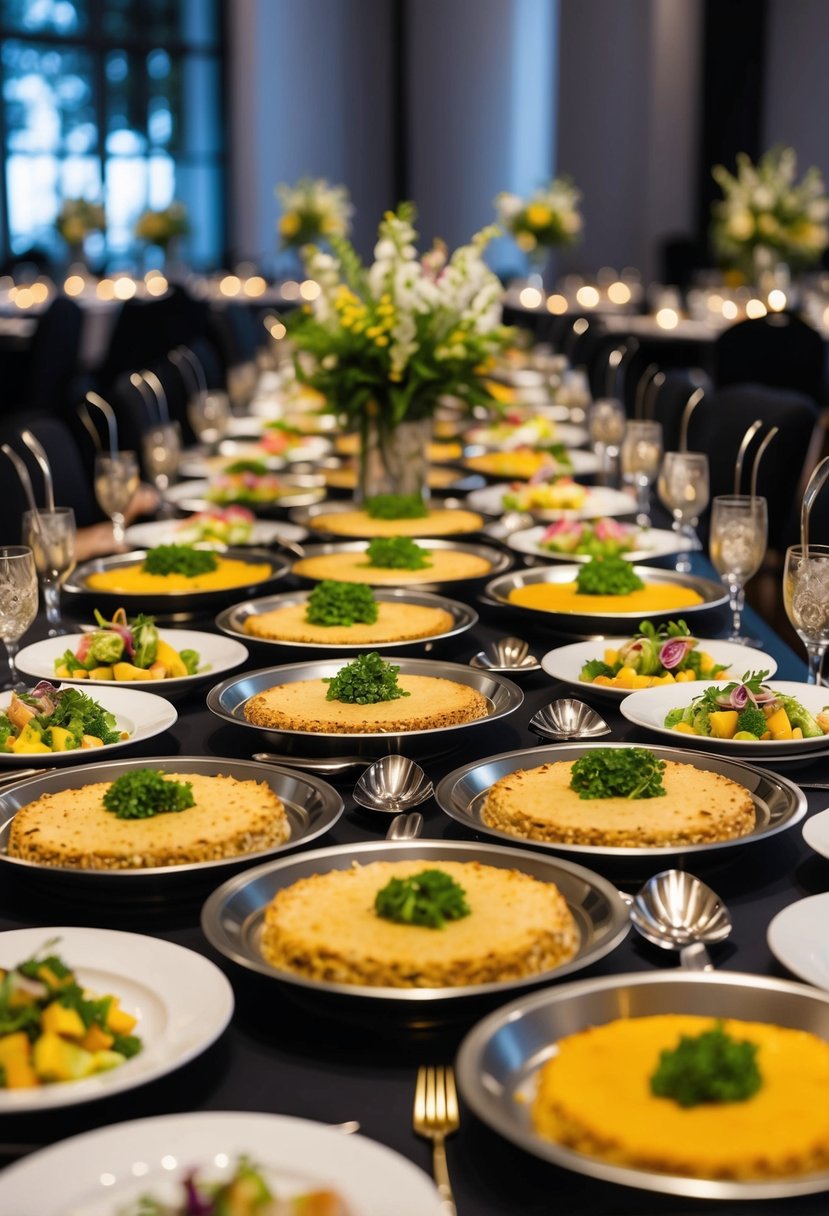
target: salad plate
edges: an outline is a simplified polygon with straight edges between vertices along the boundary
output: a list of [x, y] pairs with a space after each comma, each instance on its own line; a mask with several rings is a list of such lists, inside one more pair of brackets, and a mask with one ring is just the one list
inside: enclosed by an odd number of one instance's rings
[[[92, 700], [115, 717], [115, 729], [128, 736], [119, 741], [92, 749], [76, 748], [64, 751], [34, 752], [0, 752], [0, 767], [27, 765], [49, 766], [83, 762], [89, 764], [91, 760], [154, 738], [173, 726], [177, 720], [177, 712], [173, 705], [160, 695], [125, 687], [116, 687], [111, 683], [96, 685]], [[4, 714], [10, 705], [13, 692], [0, 692], [0, 715]], [[71, 687], [76, 691], [84, 691], [75, 685], [54, 681], [61, 688]]]
[[[210, 633], [180, 629], [168, 630], [158, 630], [159, 639], [177, 651], [188, 650], [197, 652], [199, 661], [195, 672], [190, 675], [149, 680], [139, 679], [117, 680], [68, 675], [60, 677], [62, 684], [76, 684], [82, 687], [132, 688], [152, 692], [158, 691], [167, 696], [183, 695], [214, 677], [239, 667], [248, 657], [248, 650], [238, 641]], [[88, 632], [48, 638], [25, 647], [17, 656], [17, 667], [23, 675], [39, 679], [54, 680], [58, 678], [55, 671], [56, 662], [69, 650], [74, 654], [88, 637]]]
[[361, 1135], [344, 1135], [338, 1128], [308, 1120], [267, 1113], [206, 1111], [158, 1116], [103, 1127], [61, 1141], [14, 1164], [0, 1175], [0, 1206], [4, 1212], [48, 1216], [111, 1216], [116, 1212], [133, 1211], [145, 1194], [167, 1205], [181, 1196], [181, 1180], [194, 1166], [202, 1177], [225, 1180], [238, 1157], [247, 1157], [263, 1170], [268, 1185], [276, 1194], [290, 1198], [323, 1186], [334, 1190], [357, 1216], [439, 1216], [446, 1210], [432, 1180], [422, 1170], [396, 1152]]
[[564, 422], [553, 422], [547, 418], [542, 420], [548, 423], [549, 436], [538, 440], [539, 419], [527, 418], [517, 425], [498, 422], [470, 427], [464, 434], [465, 443], [500, 451], [508, 451], [520, 446], [538, 447], [544, 444], [560, 444], [568, 448], [579, 448], [587, 443], [589, 436], [586, 428]]
[[[641, 529], [629, 524], [632, 534], [633, 548], [620, 553], [627, 561], [642, 562], [678, 553], [693, 551], [695, 547], [690, 540], [671, 530], [655, 529]], [[590, 555], [561, 551], [554, 551], [542, 545], [548, 527], [542, 525], [519, 530], [510, 534], [505, 542], [510, 549], [527, 556], [553, 562], [559, 561], [585, 563], [590, 560]], [[592, 523], [600, 522], [593, 519]]]
[[265, 501], [254, 501], [243, 492], [220, 503], [213, 501], [210, 497], [210, 491], [216, 488], [212, 480], [195, 480], [182, 482], [172, 486], [164, 493], [166, 501], [182, 510], [200, 512], [216, 506], [243, 505], [260, 515], [266, 515], [296, 507], [308, 506], [320, 502], [325, 496], [325, 489], [319, 477], [312, 474], [281, 473], [275, 474], [284, 490]]
[[[599, 471], [599, 460], [593, 452], [570, 448], [566, 450], [567, 464], [557, 458], [555, 452], [533, 448], [494, 447], [489, 448], [476, 443], [466, 447], [462, 464], [470, 473], [477, 473], [491, 480], [501, 480], [505, 477], [512, 477], [521, 481], [552, 474], [577, 478], [593, 476]], [[528, 462], [525, 458], [525, 451], [530, 458]]]
[[[623, 637], [608, 637], [561, 646], [550, 650], [542, 657], [541, 664], [544, 671], [553, 678], [579, 689], [582, 693], [601, 696], [620, 701], [629, 695], [629, 690], [581, 681], [579, 675], [585, 664], [592, 660], [602, 660], [605, 649], [617, 649], [630, 640], [630, 635]], [[710, 655], [716, 664], [728, 665], [728, 675], [732, 678], [748, 669], [767, 670], [771, 676], [777, 671], [777, 663], [773, 658], [763, 652], [738, 644], [716, 639], [699, 639], [698, 650]], [[697, 693], [712, 681], [705, 679], [673, 687], [696, 689]]]
[[[204, 547], [224, 548], [226, 543], [218, 540], [203, 539], [199, 534], [198, 516], [189, 520], [162, 520], [133, 525], [126, 529], [125, 542], [137, 549], [151, 548], [161, 545], [191, 543]], [[234, 535], [233, 546], [244, 545], [263, 547], [281, 543], [295, 544], [303, 541], [308, 535], [308, 530], [295, 524], [278, 520], [262, 520], [253, 518], [242, 539]]]
[[[232, 987], [218, 967], [200, 954], [160, 938], [102, 928], [60, 927], [47, 926], [0, 932], [0, 966], [8, 968], [42, 952], [47, 943], [77, 975], [81, 985], [96, 993], [117, 995], [124, 1010], [139, 1018], [134, 1032], [142, 1041], [142, 1050], [116, 1068], [75, 1081], [49, 1083], [37, 1088], [0, 1089], [0, 1114], [9, 1117], [28, 1111], [40, 1111], [79, 1104], [124, 1092], [174, 1071], [206, 1050], [222, 1033], [230, 1021], [234, 1005]], [[44, 1211], [40, 1204], [32, 1205], [31, 1197], [18, 1211]], [[58, 1211], [66, 1212], [66, 1195], [61, 1193]], [[5, 1200], [5, 1172], [0, 1183], [0, 1200]], [[54, 1175], [43, 1180], [54, 1189]], [[0, 1209], [13, 1210], [0, 1201]]]
[[[770, 922], [767, 932], [767, 943], [772, 953], [779, 962], [800, 979], [819, 988], [829, 991], [829, 954], [826, 949], [825, 928], [829, 914], [829, 891], [796, 901], [781, 910]], [[811, 818], [804, 827], [803, 834], [808, 843], [807, 826], [815, 821]]]
[[[573, 509], [557, 508], [518, 508], [543, 521], [553, 522], [559, 519], [573, 519], [588, 520], [606, 516], [616, 517], [634, 515], [636, 511], [635, 502], [630, 495], [614, 489], [596, 486], [585, 489], [585, 497], [581, 506]], [[486, 514], [499, 516], [509, 509], [504, 503], [504, 497], [516, 494], [516, 486], [510, 483], [498, 483], [472, 492], [466, 497], [465, 504], [468, 509]], [[518, 483], [520, 490], [529, 483]]]
[[[633, 692], [621, 702], [620, 711], [628, 721], [676, 747], [694, 749], [739, 758], [766, 759], [770, 762], [788, 761], [824, 755], [829, 751], [829, 733], [812, 738], [773, 740], [738, 740], [684, 733], [664, 726], [666, 715], [673, 709], [687, 707], [708, 688], [724, 688], [734, 680], [705, 681], [670, 685]], [[771, 680], [771, 690], [798, 701], [814, 718], [829, 706], [829, 694], [825, 688], [801, 682]], [[748, 669], [744, 666], [737, 679]]]

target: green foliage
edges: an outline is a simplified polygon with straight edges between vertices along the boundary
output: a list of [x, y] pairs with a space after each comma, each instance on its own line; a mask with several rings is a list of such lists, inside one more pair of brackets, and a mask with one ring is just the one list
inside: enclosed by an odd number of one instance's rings
[[408, 537], [397, 537], [383, 538], [379, 537], [371, 540], [367, 548], [368, 564], [378, 568], [415, 570], [428, 568], [433, 563], [429, 560], [428, 551]]
[[179, 652], [179, 656], [187, 669], [188, 676], [196, 673], [198, 669], [200, 661], [200, 654], [194, 650], [190, 649], [184, 649]]
[[423, 926], [435, 929], [443, 928], [448, 920], [457, 920], [469, 915], [471, 911], [463, 888], [445, 872], [438, 869], [429, 869], [405, 879], [393, 878], [377, 894], [375, 900], [375, 910], [380, 917], [400, 923]]
[[197, 549], [192, 546], [169, 544], [152, 548], [147, 554], [142, 567], [143, 572], [158, 575], [180, 574], [190, 577], [214, 571], [218, 568], [218, 558], [212, 550]]
[[408, 519], [418, 519], [428, 517], [428, 508], [420, 496], [416, 495], [383, 494], [367, 498], [364, 503], [364, 507], [368, 515], [373, 519], [391, 520]]
[[682, 1035], [676, 1048], [661, 1051], [657, 1068], [650, 1079], [651, 1090], [656, 1096], [670, 1098], [686, 1109], [701, 1104], [745, 1101], [759, 1091], [763, 1081], [757, 1062], [758, 1045], [746, 1040], [738, 1041], [724, 1031], [722, 1021], [717, 1021], [712, 1028], [695, 1037]]
[[665, 762], [657, 758], [654, 753], [644, 748], [632, 747], [628, 748], [606, 748], [594, 750], [577, 760], [572, 766], [570, 786], [583, 799], [596, 799], [613, 797], [634, 798], [652, 798], [666, 793], [662, 780]]
[[167, 780], [162, 770], [138, 769], [125, 773], [114, 781], [104, 795], [103, 806], [120, 819], [135, 819], [148, 818], [161, 813], [180, 812], [195, 805], [191, 783]]
[[268, 466], [265, 460], [253, 458], [240, 459], [228, 464], [224, 469], [224, 473], [231, 475], [249, 473], [259, 476], [265, 476], [268, 471]]
[[611, 677], [616, 674], [617, 667], [611, 666], [600, 660], [596, 659], [594, 660], [588, 660], [583, 666], [579, 675], [579, 681], [591, 683], [599, 676], [604, 676]]
[[399, 667], [383, 661], [377, 651], [360, 656], [351, 663], [342, 668], [335, 677], [323, 679], [329, 686], [326, 697], [329, 701], [338, 700], [345, 703], [370, 704], [394, 700], [411, 694], [399, 687], [397, 678]]
[[576, 580], [578, 594], [587, 595], [622, 595], [644, 588], [644, 583], [635, 572], [630, 562], [618, 556], [595, 557], [580, 568]]
[[117, 728], [115, 716], [86, 694], [75, 688], [65, 688], [56, 695], [57, 702], [51, 714], [36, 714], [36, 721], [43, 731], [55, 725], [69, 730], [76, 747], [80, 747], [84, 733], [101, 739], [104, 744], [111, 744], [120, 741], [121, 735]]
[[314, 589], [307, 600], [306, 621], [311, 624], [326, 626], [351, 625], [358, 623], [373, 624], [378, 618], [378, 606], [373, 591], [369, 586], [362, 584], [341, 582], [333, 580], [323, 580]]

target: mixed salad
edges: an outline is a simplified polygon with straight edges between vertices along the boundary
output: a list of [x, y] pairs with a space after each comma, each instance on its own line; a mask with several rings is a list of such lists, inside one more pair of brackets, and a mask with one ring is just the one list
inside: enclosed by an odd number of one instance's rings
[[306, 437], [297, 425], [280, 420], [266, 423], [260, 443], [261, 448], [267, 455], [281, 455], [291, 451], [306, 442]]
[[235, 1164], [232, 1176], [225, 1182], [206, 1181], [200, 1178], [197, 1170], [193, 1170], [182, 1179], [180, 1196], [172, 1202], [163, 1201], [149, 1194], [142, 1196], [137, 1203], [117, 1212], [114, 1216], [349, 1216], [344, 1202], [335, 1192], [327, 1189], [301, 1193], [288, 1198], [278, 1198], [271, 1189], [262, 1168], [243, 1156]]
[[109, 622], [98, 611], [94, 613], [99, 628], [83, 636], [74, 652], [69, 648], [55, 662], [55, 675], [60, 678], [125, 681], [173, 679], [195, 674], [199, 668], [200, 657], [198, 652], [190, 649], [176, 650], [159, 636], [154, 617], [141, 614], [128, 621], [124, 608], [119, 608]]
[[671, 709], [665, 717], [664, 725], [677, 732], [719, 739], [742, 741], [779, 741], [817, 738], [829, 734], [829, 707], [814, 716], [795, 697], [773, 690], [763, 682], [768, 671], [745, 672], [740, 681], [708, 688], [688, 706]]
[[58, 688], [43, 679], [28, 693], [12, 693], [10, 704], [0, 715], [0, 751], [15, 754], [51, 753], [79, 749], [91, 749], [120, 742], [129, 737], [129, 733], [118, 729], [115, 716], [90, 697], [75, 687]]
[[266, 462], [257, 460], [238, 461], [227, 467], [224, 473], [215, 479], [205, 496], [211, 502], [221, 505], [228, 505], [236, 503], [254, 505], [267, 504], [279, 500], [286, 492], [286, 486], [277, 474], [268, 471]]
[[488, 425], [474, 427], [465, 433], [466, 442], [495, 447], [502, 451], [510, 451], [521, 448], [550, 451], [554, 452], [557, 460], [561, 457], [567, 460], [566, 451], [558, 440], [555, 421], [547, 417], [538, 415], [528, 417], [520, 411], [507, 411], [499, 421]]
[[545, 473], [543, 479], [538, 480], [532, 479], [527, 483], [515, 483], [502, 498], [503, 506], [508, 509], [526, 511], [555, 509], [564, 510], [578, 510], [587, 502], [588, 490], [570, 477], [565, 476], [549, 478]]
[[251, 542], [255, 523], [255, 516], [247, 508], [240, 506], [230, 506], [223, 509], [208, 510], [193, 515], [179, 524], [176, 530], [177, 538], [184, 544], [214, 543], [228, 546], [243, 545]]
[[620, 523], [610, 517], [591, 521], [561, 520], [548, 526], [538, 542], [539, 547], [554, 553], [594, 557], [615, 556], [630, 552], [636, 548], [639, 529], [634, 526]]
[[[118, 997], [110, 994], [100, 996], [83, 988], [75, 974], [56, 953], [30, 957], [9, 970], [0, 968], [0, 1088], [14, 1089], [33, 1088], [55, 1082], [73, 1081], [117, 1067], [142, 1050], [141, 1040], [132, 1034], [138, 1019], [122, 1009]], [[57, 943], [53, 940], [43, 948], [48, 951]]]
[[584, 664], [579, 675], [580, 681], [606, 687], [628, 690], [635, 690], [668, 684], [694, 681], [703, 678], [717, 678], [721, 672], [727, 670], [728, 664], [717, 664], [709, 653], [698, 649], [699, 640], [692, 636], [685, 621], [668, 622], [658, 627], [649, 622], [642, 622], [636, 634], [617, 648], [605, 648], [603, 658], [590, 660]]

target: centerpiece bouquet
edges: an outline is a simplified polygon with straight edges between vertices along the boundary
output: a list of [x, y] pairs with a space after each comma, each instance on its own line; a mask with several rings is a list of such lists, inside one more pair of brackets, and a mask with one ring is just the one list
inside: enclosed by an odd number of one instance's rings
[[283, 248], [297, 248], [335, 237], [346, 237], [350, 229], [350, 220], [353, 210], [346, 187], [341, 185], [332, 186], [324, 179], [302, 178], [293, 187], [282, 183], [275, 188], [283, 210], [278, 225], [278, 230]]
[[540, 273], [551, 249], [573, 244], [582, 232], [583, 222], [579, 207], [581, 193], [567, 177], [558, 177], [546, 186], [540, 188], [527, 200], [513, 193], [503, 192], [494, 199], [498, 222], [515, 240], [522, 252], [527, 254], [535, 271]]
[[360, 464], [357, 481], [360, 498], [382, 493], [427, 495], [427, 447], [431, 434], [431, 419], [439, 400], [449, 397], [471, 405], [492, 405], [485, 383], [486, 365], [507, 344], [510, 331], [500, 324], [502, 287], [482, 258], [485, 247], [497, 229], [484, 229], [450, 256], [439, 241], [421, 258], [416, 251], [415, 206], [401, 203], [396, 212], [387, 212], [380, 224], [373, 265], [365, 269], [349, 241], [334, 237], [330, 254], [313, 247], [307, 254], [307, 271], [321, 289], [313, 305], [288, 317], [288, 332], [294, 344], [297, 379], [324, 394], [329, 409], [360, 434]]
[[176, 238], [186, 235], [189, 231], [189, 222], [187, 210], [183, 203], [175, 201], [165, 208], [156, 210], [147, 209], [138, 218], [135, 228], [135, 235], [139, 239], [168, 251], [170, 245]]
[[56, 221], [56, 227], [59, 234], [73, 251], [79, 251], [87, 235], [105, 230], [105, 212], [102, 204], [90, 202], [83, 198], [67, 198], [63, 202]]
[[765, 153], [756, 165], [743, 153], [737, 155], [735, 175], [719, 164], [713, 168], [712, 175], [722, 190], [723, 198], [712, 204], [712, 244], [725, 265], [739, 269], [756, 282], [778, 262], [802, 268], [817, 261], [829, 242], [829, 205], [820, 171], [815, 167], [810, 168], [800, 182], [796, 182], [797, 167], [795, 150], [776, 146]]

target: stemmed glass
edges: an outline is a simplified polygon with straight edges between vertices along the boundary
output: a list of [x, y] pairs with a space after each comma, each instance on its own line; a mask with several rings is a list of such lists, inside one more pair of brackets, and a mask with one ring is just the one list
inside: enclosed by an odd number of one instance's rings
[[599, 398], [588, 407], [587, 416], [590, 440], [599, 461], [600, 480], [606, 485], [610, 482], [625, 432], [627, 421], [624, 407], [621, 401], [611, 398]]
[[5, 645], [9, 665], [10, 681], [5, 688], [16, 688], [18, 678], [15, 661], [20, 639], [36, 618], [38, 606], [38, 590], [37, 573], [32, 550], [27, 546], [0, 546], [0, 635]]
[[181, 452], [181, 429], [177, 421], [154, 425], [142, 435], [142, 457], [145, 471], [162, 497], [175, 480]]
[[650, 527], [650, 487], [657, 478], [662, 454], [662, 428], [660, 422], [646, 421], [631, 421], [627, 426], [620, 451], [620, 462], [624, 483], [635, 487], [637, 504], [637, 524], [641, 527]]
[[23, 539], [31, 548], [42, 588], [50, 637], [60, 636], [68, 631], [62, 625], [60, 607], [60, 588], [75, 564], [76, 523], [73, 509], [65, 507], [59, 507], [52, 510], [39, 510], [35, 519], [33, 511], [24, 512], [22, 524]]
[[230, 401], [227, 393], [219, 390], [200, 390], [190, 397], [187, 407], [187, 416], [193, 430], [201, 442], [210, 447], [216, 446], [226, 431], [231, 414]]
[[[663, 504], [673, 517], [673, 528], [678, 534], [691, 542], [691, 548], [695, 550], [701, 548], [696, 532], [700, 516], [708, 504], [710, 495], [708, 458], [704, 453], [686, 452], [665, 452], [657, 483], [657, 491]], [[687, 573], [692, 569], [687, 553], [680, 553], [677, 557], [675, 568], [677, 572]]]
[[746, 495], [726, 495], [713, 498], [710, 534], [710, 556], [713, 564], [729, 591], [733, 625], [727, 641], [752, 646], [761, 646], [762, 642], [741, 635], [741, 620], [745, 595], [745, 584], [761, 567], [767, 544], [767, 503], [764, 497]]
[[806, 647], [808, 659], [808, 684], [819, 684], [822, 661], [829, 642], [829, 545], [809, 544], [804, 551], [801, 545], [788, 548], [785, 559], [783, 589], [785, 607], [788, 618]]
[[96, 454], [94, 478], [95, 493], [99, 505], [112, 521], [114, 541], [119, 545], [123, 543], [125, 532], [125, 514], [134, 495], [140, 484], [139, 466], [136, 454], [130, 451], [107, 452]]

